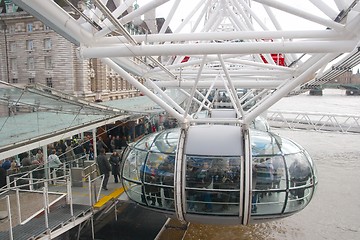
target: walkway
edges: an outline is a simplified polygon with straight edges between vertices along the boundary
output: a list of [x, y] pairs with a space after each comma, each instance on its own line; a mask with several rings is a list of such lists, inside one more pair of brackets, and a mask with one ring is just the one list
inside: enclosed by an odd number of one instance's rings
[[[117, 203], [119, 196], [125, 192], [120, 183], [113, 183], [112, 177], [110, 177], [107, 191], [101, 190], [101, 177], [90, 183], [84, 181], [81, 187], [70, 187], [72, 193], [67, 195], [68, 185], [61, 181], [54, 185], [50, 185], [47, 192], [38, 191], [44, 188], [33, 191], [24, 191], [24, 190], [4, 192], [0, 197], [0, 211], [7, 212], [7, 204], [10, 204], [10, 217], [4, 219], [0, 221], [0, 239], [50, 239], [57, 237], [75, 227], [83, 228], [81, 226], [87, 223], [95, 214], [108, 209]], [[90, 204], [94, 196], [98, 196], [95, 204]], [[43, 209], [48, 209], [47, 213]]]
[[[50, 211], [48, 215], [42, 214], [32, 219], [24, 224], [15, 226], [12, 230], [12, 232], [8, 231], [0, 232], [0, 239], [5, 240], [9, 240], [14, 239], [18, 240], [37, 239], [44, 237], [48, 238], [53, 238], [60, 235], [68, 230], [72, 227], [76, 226], [92, 217], [92, 212], [90, 206], [74, 204], [73, 207], [73, 215], [71, 214], [70, 205], [64, 205], [58, 206]], [[12, 238], [10, 237], [12, 233]]]

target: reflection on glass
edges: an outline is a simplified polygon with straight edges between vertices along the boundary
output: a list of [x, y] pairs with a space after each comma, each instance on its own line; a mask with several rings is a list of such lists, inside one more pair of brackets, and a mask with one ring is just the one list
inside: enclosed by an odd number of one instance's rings
[[[249, 168], [252, 172], [250, 196], [248, 207], [251, 207], [251, 219], [255, 221], [274, 218], [276, 216], [285, 216], [303, 209], [309, 202], [313, 195], [316, 182], [315, 169], [310, 157], [305, 150], [292, 141], [268, 132], [262, 132], [251, 130], [252, 164]], [[180, 202], [186, 215], [200, 217], [241, 217], [244, 212], [240, 212], [240, 199], [244, 197], [240, 195], [247, 181], [246, 174], [247, 168], [241, 170], [241, 166], [245, 166], [243, 156], [214, 156], [184, 155], [184, 171], [181, 176], [181, 181], [184, 200]], [[176, 128], [162, 132], [148, 135], [136, 144], [131, 145], [125, 154], [122, 174], [124, 186], [129, 197], [140, 204], [171, 213], [175, 213], [174, 187], [175, 158], [180, 131]]]
[[203, 157], [187, 156], [186, 186], [187, 208], [187, 212], [202, 212], [212, 214], [239, 215], [239, 208], [238, 204], [239, 200], [240, 176], [240, 170], [239, 165], [234, 165], [240, 162], [240, 157]]

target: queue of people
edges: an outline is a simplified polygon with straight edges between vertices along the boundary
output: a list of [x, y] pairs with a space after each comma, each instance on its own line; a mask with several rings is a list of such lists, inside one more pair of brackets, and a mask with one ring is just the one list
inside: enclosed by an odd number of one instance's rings
[[[54, 159], [58, 159], [61, 164], [66, 163], [68, 167], [84, 167], [84, 160], [96, 161], [98, 156], [101, 154], [102, 149], [104, 149], [106, 154], [110, 152], [114, 154], [107, 160], [110, 164], [111, 170], [115, 183], [120, 181], [120, 157], [117, 152], [126, 148], [128, 144], [128, 140], [142, 134], [147, 134], [161, 130], [162, 124], [155, 124], [145, 121], [143, 123], [142, 130], [135, 132], [134, 127], [125, 125], [118, 131], [119, 135], [110, 135], [114, 132], [103, 133], [97, 137], [96, 143], [90, 134], [86, 134], [82, 139], [79, 135], [74, 136], [70, 139], [61, 140], [48, 145], [47, 148], [47, 154], [50, 158], [45, 161], [44, 157], [43, 148], [34, 149], [30, 151], [24, 152], [8, 159], [0, 160], [0, 166], [4, 165], [5, 172], [4, 176], [6, 177], [8, 169], [12, 171], [10, 174], [20, 171], [27, 171], [31, 168], [38, 166], [43, 166], [46, 162], [51, 165]], [[167, 127], [175, 127], [177, 124], [167, 121], [163, 123]], [[7, 167], [9, 161], [11, 166], [12, 167]], [[95, 148], [97, 149], [95, 154]]]

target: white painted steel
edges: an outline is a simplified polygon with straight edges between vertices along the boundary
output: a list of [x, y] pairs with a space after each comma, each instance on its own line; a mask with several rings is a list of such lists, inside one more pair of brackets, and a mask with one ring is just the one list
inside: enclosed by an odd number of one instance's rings
[[295, 8], [298, 6], [294, 6], [288, 5], [276, 0], [253, 0], [253, 1], [265, 4], [265, 5], [276, 8], [285, 12], [295, 15], [322, 25], [325, 27], [329, 27], [336, 30], [343, 30], [344, 26], [344, 25], [341, 24], [334, 21], [330, 19], [325, 19], [310, 13], [304, 10], [299, 10], [301, 9]]
[[[21, 210], [20, 201], [19, 190], [20, 189], [16, 188], [16, 202], [18, 214], [18, 217], [19, 219], [18, 220], [20, 225], [22, 223]], [[30, 178], [31, 180], [31, 175]], [[31, 191], [31, 188], [30, 189]]]
[[[274, 89], [284, 81], [275, 81], [268, 79], [270, 80], [254, 80], [236, 81], [232, 81], [233, 85], [238, 88], [253, 88], [257, 89], [257, 88], [261, 89], [265, 88], [270, 89]], [[182, 88], [187, 89], [191, 88], [195, 85], [195, 81], [185, 80], [187, 81], [158, 81], [153, 83], [159, 87], [172, 88]], [[217, 88], [223, 88], [224, 90], [224, 83], [219, 81], [218, 81], [214, 83], [214, 81], [201, 81], [196, 84], [199, 88], [208, 88], [212, 85]], [[150, 84], [149, 88], [152, 88]]]
[[272, 127], [288, 128], [293, 129], [308, 129], [318, 131], [339, 131], [344, 133], [348, 133], [352, 132], [356, 133], [360, 133], [360, 115], [338, 114], [327, 113], [311, 112], [287, 111], [271, 111], [271, 110], [267, 112], [267, 119]]
[[243, 190], [243, 191], [240, 196], [243, 196], [243, 224], [246, 225], [250, 222], [251, 208], [252, 201], [251, 203], [252, 193], [252, 153], [251, 149], [252, 149], [249, 129], [245, 129], [243, 130], [244, 140], [244, 161], [240, 161], [245, 163], [242, 169], [244, 169], [241, 181], [240, 182], [244, 183]]
[[[50, 22], [63, 34], [72, 38], [79, 43], [79, 56], [85, 58], [99, 57], [122, 77], [141, 91], [185, 126], [188, 121], [192, 122], [190, 115], [192, 110], [211, 109], [217, 105], [201, 97], [212, 98], [213, 92], [220, 88], [224, 89], [231, 98], [231, 106], [239, 111], [237, 123], [250, 124], [252, 120], [289, 93], [299, 89], [323, 76], [338, 61], [346, 61], [340, 59], [345, 53], [356, 56], [360, 39], [360, 17], [358, 1], [338, 0], [321, 1], [307, 0], [302, 4], [292, 4], [296, 1], [261, 0], [222, 1], [218, 0], [201, 0], [185, 5], [185, 1], [173, 0], [160, 0], [148, 1], [137, 8], [133, 8], [134, 0], [121, 1], [116, 9], [108, 11], [102, 3], [100, 8], [94, 6], [82, 12], [103, 29], [84, 27], [85, 18], [75, 19], [53, 1], [27, 0], [13, 0], [17, 4], [31, 10], [37, 16]], [[182, 91], [192, 92], [186, 105], [174, 105], [169, 96], [158, 97], [153, 92], [153, 88], [159, 92], [159, 88], [176, 88]], [[235, 99], [235, 93], [239, 88], [248, 89], [255, 104]], [[132, 31], [141, 24], [149, 24], [142, 35]], [[155, 17], [159, 16], [164, 17], [162, 26], [155, 27]], [[360, 59], [356, 58], [343, 66], [352, 67], [360, 63]], [[149, 83], [142, 85], [136, 79], [140, 77], [149, 78]], [[328, 79], [321, 79], [322, 82], [331, 81], [333, 77]], [[288, 24], [293, 18], [298, 20]]]
[[[120, 5], [112, 12], [106, 9], [104, 1], [96, 0], [99, 6], [86, 9], [89, 18], [102, 28], [102, 30], [86, 28], [83, 19], [75, 19], [53, 1], [29, 0], [13, 0], [51, 23], [62, 34], [72, 39], [74, 43], [79, 45], [78, 56], [84, 58], [99, 58], [120, 76], [138, 89], [176, 119], [183, 126], [176, 158], [175, 187], [175, 206], [178, 219], [185, 222], [185, 167], [184, 152], [196, 154], [220, 154], [225, 155], [235, 151], [240, 156], [243, 172], [240, 182], [247, 183], [240, 190], [240, 215], [244, 224], [248, 223], [250, 215], [251, 196], [251, 149], [248, 131], [248, 127], [254, 119], [291, 92], [320, 77], [344, 54], [350, 53], [356, 57], [360, 39], [360, 13], [350, 7], [359, 8], [359, 4], [352, 6], [353, 1], [343, 0], [316, 1], [307, 0], [305, 4], [290, 4], [294, 1], [264, 0], [203, 0], [191, 2], [184, 11], [182, 4], [189, 1], [169, 0], [150, 0], [136, 9], [131, 9], [135, 1], [131, 0], [121, 1]], [[190, 114], [215, 108], [220, 90], [227, 94], [228, 98], [224, 102], [233, 108], [236, 113], [236, 117], [204, 118], [193, 118]], [[203, 131], [186, 133], [190, 125], [195, 123], [220, 124], [232, 124], [233, 126], [217, 126], [212, 137], [223, 141], [214, 145], [213, 139], [202, 140], [201, 135], [209, 125], [200, 126]], [[307, 119], [311, 118], [299, 114], [294, 117], [296, 123], [301, 124], [306, 120], [312, 126], [321, 129], [333, 122], [343, 131], [339, 118], [317, 116], [319, 124]], [[187, 103], [182, 105], [175, 103], [163, 88], [176, 88], [190, 96]], [[165, 11], [163, 26], [156, 26], [156, 10]], [[297, 17], [298, 21], [292, 23], [291, 29], [284, 31], [288, 19], [282, 12]], [[147, 24], [145, 34], [137, 35], [134, 30], [140, 24]], [[344, 131], [349, 131], [355, 124], [359, 129], [359, 117], [350, 118], [353, 125]], [[19, 148], [13, 151], [26, 150], [35, 147], [35, 143], [25, 148]], [[304, 7], [309, 5], [320, 13], [316, 14]], [[317, 29], [308, 28], [304, 23], [315, 24]], [[149, 79], [144, 85], [137, 80], [139, 78]], [[61, 136], [65, 137], [75, 134], [75, 130]], [[50, 137], [48, 141], [56, 141], [60, 136]], [[179, 17], [184, 19], [180, 24], [174, 25]], [[43, 146], [47, 143], [39, 140], [36, 144]], [[290, 124], [283, 112], [284, 123]], [[356, 58], [352, 64], [359, 64], [360, 60]], [[350, 14], [341, 18], [341, 12]], [[175, 31], [166, 31], [168, 26]]]
[[[125, 24], [133, 20], [147, 12], [152, 10], [161, 5], [169, 1], [170, 0], [155, 0], [157, 1], [152, 1], [141, 7], [135, 11], [127, 15], [120, 20], [121, 25], [122, 24]], [[112, 32], [115, 28], [116, 27], [111, 24], [112, 23], [106, 22], [103, 24], [107, 27], [95, 34], [95, 38], [96, 36], [98, 38], [103, 37]], [[118, 12], [115, 12], [116, 15], [116, 13], [119, 15], [121, 14]], [[117, 8], [121, 8], [123, 6], [121, 5]]]
[[80, 50], [80, 55], [84, 58], [125, 57], [142, 56], [167, 55], [184, 55], [219, 54], [260, 54], [277, 52], [288, 53], [297, 53], [301, 52], [318, 53], [334, 53], [348, 52], [352, 51], [359, 41], [352, 40], [345, 40], [336, 42], [322, 41], [284, 42], [255, 42], [247, 43], [249, 42], [233, 44], [235, 43], [225, 43], [221, 44], [213, 43], [198, 43], [189, 45], [179, 44], [149, 45], [138, 45], [134, 46], [130, 45], [124, 45], [97, 47], [82, 47]]
[[19, 5], [18, 2], [21, 2], [26, 5], [38, 12], [39, 14], [47, 19], [58, 27], [64, 32], [76, 39], [79, 43], [84, 44], [88, 43], [92, 38], [93, 34], [88, 31], [78, 24], [76, 20], [70, 16], [67, 12], [57, 5], [54, 1], [32, 0], [31, 1], [27, 0], [21, 0], [17, 1], [13, 1], [14, 3]]
[[8, 195], [7, 194], [4, 198], [6, 199], [6, 203], [8, 216], [9, 226], [9, 239], [12, 240], [13, 240], [13, 230], [12, 217], [11, 213], [10, 196]]
[[[289, 31], [285, 30], [277, 31], [273, 31], [271, 30], [262, 32], [250, 31], [226, 32], [205, 32], [188, 34], [182, 33], [165, 34], [161, 33], [153, 35], [133, 35], [132, 37], [138, 42], [156, 43], [165, 42], [173, 42], [196, 41], [210, 41], [214, 39], [221, 40], [246, 39], [305, 39], [341, 39], [337, 32], [333, 30], [327, 30], [310, 30], [306, 31], [298, 30]], [[104, 45], [124, 43], [128, 43], [127, 39], [122, 36], [109, 36], [111, 37], [97, 39], [91, 46], [99, 46]]]
[[114, 63], [111, 59], [107, 58], [105, 58], [101, 60], [114, 70], [131, 84], [137, 88], [146, 95], [152, 100], [156, 102], [168, 112], [181, 122], [183, 122], [183, 117], [170, 106], [147, 88], [139, 82], [132, 76], [121, 68], [121, 67]]
[[323, 59], [319, 59], [319, 61], [311, 67], [308, 69], [298, 77], [294, 79], [288, 80], [289, 84], [285, 84], [280, 88], [279, 88], [270, 96], [266, 99], [260, 104], [259, 104], [257, 108], [252, 111], [246, 116], [244, 121], [248, 123], [249, 123], [264, 112], [271, 106], [276, 102], [287, 95], [291, 90], [308, 80], [315, 72], [321, 66], [327, 62], [331, 61], [336, 55], [334, 54], [327, 54]]
[[178, 146], [176, 153], [175, 165], [174, 172], [174, 194], [175, 210], [177, 218], [180, 222], [185, 223], [185, 213], [184, 209], [186, 209], [186, 206], [184, 206], [186, 198], [185, 187], [184, 183], [185, 183], [186, 166], [186, 160], [184, 157], [184, 149], [187, 133], [187, 129], [183, 128], [181, 131], [179, 139]]

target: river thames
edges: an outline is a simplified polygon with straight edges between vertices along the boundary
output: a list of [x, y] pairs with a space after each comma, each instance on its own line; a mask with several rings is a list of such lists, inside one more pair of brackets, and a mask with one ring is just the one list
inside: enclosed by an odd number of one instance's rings
[[[290, 138], [304, 147], [312, 157], [317, 167], [319, 183], [314, 197], [309, 205], [302, 211], [290, 217], [275, 221], [247, 226], [229, 226], [190, 224], [189, 229], [183, 239], [187, 240], [204, 239], [209, 240], [228, 239], [247, 239], [251, 240], [274, 239], [284, 240], [289, 239], [299, 240], [340, 239], [354, 240], [360, 238], [360, 189], [359, 184], [360, 180], [360, 134], [332, 132], [319, 132], [307, 130], [272, 129], [272, 131], [282, 136]], [[306, 94], [285, 98], [273, 106], [271, 110], [284, 111], [324, 112], [331, 113], [360, 115], [360, 96], [345, 96], [344, 91], [336, 90], [326, 90], [323, 96], [310, 96]], [[96, 238], [111, 239], [130, 239], [122, 232], [115, 230], [120, 229], [118, 224], [113, 223], [106, 228], [111, 232], [111, 237], [107, 234], [101, 234]], [[142, 235], [141, 239], [154, 239], [154, 235]], [[151, 227], [151, 220], [147, 225]], [[137, 230], [141, 231], [141, 227]]]

